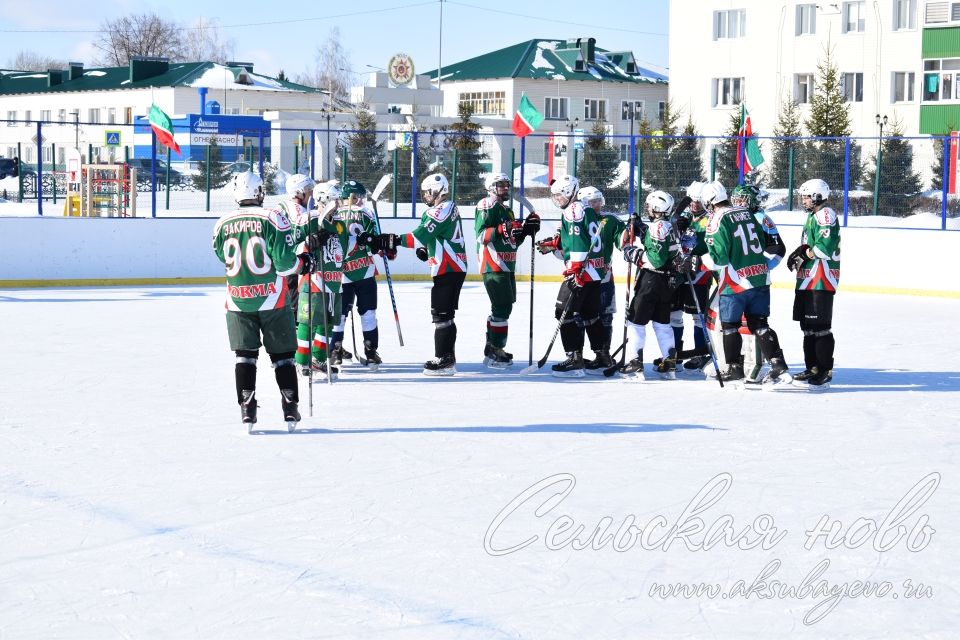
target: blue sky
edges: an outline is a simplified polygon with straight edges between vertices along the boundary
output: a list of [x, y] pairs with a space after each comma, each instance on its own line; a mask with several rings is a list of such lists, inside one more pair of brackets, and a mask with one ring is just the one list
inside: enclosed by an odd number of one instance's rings
[[[371, 71], [366, 65], [384, 67], [392, 54], [402, 51], [412, 56], [418, 72], [436, 68], [440, 51], [440, 0], [366, 0], [362, 3], [330, 2], [296, 3], [243, 2], [218, 0], [169, 0], [165, 2], [121, 0], [100, 0], [96, 3], [86, 3], [78, 13], [76, 0], [0, 0], [0, 68], [23, 49], [59, 58], [89, 62], [95, 54], [92, 43], [103, 19], [150, 11], [186, 23], [201, 18], [215, 18], [226, 27], [223, 33], [234, 41], [235, 59], [254, 62], [257, 71], [273, 75], [281, 68], [291, 77], [311, 66], [315, 47], [337, 25], [355, 73]], [[533, 38], [595, 37], [601, 48], [632, 51], [640, 63], [667, 66], [668, 0], [609, 0], [594, 4], [571, 0], [517, 2], [513, 0], [444, 0], [443, 5], [442, 61], [447, 64]]]

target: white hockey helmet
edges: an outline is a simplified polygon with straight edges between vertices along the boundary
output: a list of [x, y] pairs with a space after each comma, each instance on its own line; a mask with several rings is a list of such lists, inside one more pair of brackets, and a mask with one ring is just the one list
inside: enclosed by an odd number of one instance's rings
[[698, 181], [694, 181], [686, 188], [685, 195], [693, 201], [699, 202], [699, 197], [703, 187], [705, 183]]
[[234, 200], [238, 203], [250, 200], [256, 200], [262, 203], [264, 195], [263, 182], [260, 176], [250, 171], [235, 174], [233, 177], [233, 192]]
[[648, 215], [651, 220], [665, 217], [669, 215], [674, 205], [674, 198], [668, 192], [657, 190], [649, 194], [645, 200]]
[[285, 187], [286, 193], [290, 198], [301, 197], [309, 198], [313, 191], [315, 186], [315, 181], [307, 175], [297, 173], [289, 176], [286, 180]]
[[824, 202], [828, 199], [830, 193], [830, 189], [827, 183], [821, 179], [810, 179], [800, 185], [798, 192], [801, 197], [810, 197], [814, 207]]
[[561, 208], [566, 208], [572, 202], [578, 191], [580, 184], [577, 178], [568, 174], [563, 174], [551, 182], [550, 187], [551, 198], [556, 205]]
[[336, 181], [331, 181], [318, 186], [315, 190], [315, 198], [319, 203], [324, 204], [341, 199], [342, 195], [340, 188]]
[[437, 173], [426, 176], [421, 183], [421, 191], [423, 195], [424, 202], [433, 207], [439, 200], [441, 196], [446, 196], [449, 192], [449, 184], [447, 179], [443, 174]]
[[728, 195], [726, 189], [720, 182], [715, 180], [715, 181], [705, 183], [700, 190], [699, 199], [700, 203], [705, 207], [710, 207], [720, 202], [728, 200]]
[[510, 178], [506, 174], [501, 172], [502, 173], [489, 173], [485, 179], [485, 187], [488, 192], [492, 192], [496, 185], [501, 182], [506, 182], [509, 186], [510, 182]]
[[577, 194], [577, 199], [581, 201], [584, 205], [590, 206], [594, 208], [591, 203], [599, 199], [601, 207], [606, 203], [602, 192], [595, 187], [591, 186], [580, 188]]

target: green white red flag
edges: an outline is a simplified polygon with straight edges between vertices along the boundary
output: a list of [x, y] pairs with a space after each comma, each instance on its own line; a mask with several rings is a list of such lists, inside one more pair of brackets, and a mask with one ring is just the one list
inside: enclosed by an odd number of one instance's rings
[[544, 118], [523, 93], [512, 124], [512, 129], [515, 135], [522, 138], [536, 130], [540, 125]]
[[741, 112], [740, 127], [738, 133], [737, 162], [737, 167], [742, 170], [742, 173], [748, 173], [758, 167], [764, 160], [757, 141], [753, 136], [752, 125], [751, 119], [745, 105], [741, 104]]
[[179, 154], [181, 153], [180, 146], [175, 142], [172, 122], [167, 114], [154, 104], [151, 107], [149, 115], [149, 121], [158, 141], [164, 146], [169, 148]]

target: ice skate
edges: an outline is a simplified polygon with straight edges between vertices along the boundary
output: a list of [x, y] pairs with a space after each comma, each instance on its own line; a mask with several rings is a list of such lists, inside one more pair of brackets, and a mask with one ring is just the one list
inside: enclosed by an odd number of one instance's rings
[[248, 433], [252, 433], [253, 426], [257, 421], [257, 410], [258, 406], [256, 400], [255, 391], [249, 390], [245, 390], [241, 391], [242, 399], [240, 406], [242, 424], [247, 425]]
[[372, 347], [369, 341], [364, 341], [364, 347], [366, 366], [370, 371], [375, 372], [379, 370], [379, 366], [382, 364], [382, 360], [376, 349]]
[[646, 380], [644, 372], [644, 364], [642, 358], [637, 357], [624, 364], [620, 371], [622, 377], [632, 381], [641, 382]]
[[289, 389], [281, 389], [281, 399], [282, 409], [288, 432], [292, 433], [296, 430], [297, 423], [301, 420], [301, 416], [298, 410], [298, 403], [293, 400], [295, 392]]
[[604, 370], [614, 365], [614, 361], [610, 355], [609, 349], [600, 349], [595, 352], [595, 359], [584, 362], [584, 369], [586, 374], [591, 375], [603, 375]]
[[489, 368], [502, 370], [510, 367], [513, 363], [513, 355], [500, 348], [487, 345], [485, 352], [484, 365]]
[[456, 362], [455, 357], [451, 354], [447, 354], [428, 360], [424, 365], [423, 374], [429, 376], [453, 376], [456, 372]]
[[552, 375], [555, 377], [580, 378], [585, 377], [584, 364], [581, 351], [578, 350], [567, 353], [567, 359], [559, 363], [552, 366]]

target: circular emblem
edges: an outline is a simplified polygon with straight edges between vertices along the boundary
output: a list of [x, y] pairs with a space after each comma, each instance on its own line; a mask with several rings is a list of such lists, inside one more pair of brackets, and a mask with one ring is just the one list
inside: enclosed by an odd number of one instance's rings
[[410, 83], [414, 78], [414, 64], [411, 57], [404, 53], [396, 53], [390, 60], [388, 64], [388, 72], [390, 80], [395, 84], [400, 85], [405, 85]]

